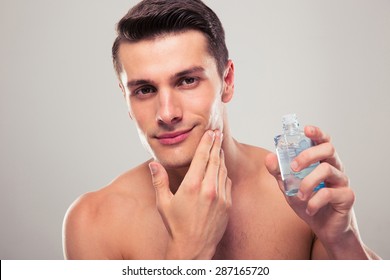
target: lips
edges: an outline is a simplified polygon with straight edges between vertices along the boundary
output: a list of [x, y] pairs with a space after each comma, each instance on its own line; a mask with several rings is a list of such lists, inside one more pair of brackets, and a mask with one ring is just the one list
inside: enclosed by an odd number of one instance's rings
[[159, 144], [168, 145], [174, 145], [183, 142], [189, 135], [193, 128], [191, 128], [191, 129], [173, 132], [171, 133], [166, 133], [156, 136], [156, 139], [161, 143]]

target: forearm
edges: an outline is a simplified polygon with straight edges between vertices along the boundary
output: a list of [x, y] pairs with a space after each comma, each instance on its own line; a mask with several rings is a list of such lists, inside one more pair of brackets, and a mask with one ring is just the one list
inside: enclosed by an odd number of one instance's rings
[[330, 242], [322, 241], [323, 246], [327, 252], [327, 254], [330, 259], [341, 260], [361, 260], [376, 259], [380, 259], [380, 257], [376, 255], [373, 251], [366, 247], [360, 238], [358, 232], [352, 229], [339, 236], [339, 238], [335, 241]]

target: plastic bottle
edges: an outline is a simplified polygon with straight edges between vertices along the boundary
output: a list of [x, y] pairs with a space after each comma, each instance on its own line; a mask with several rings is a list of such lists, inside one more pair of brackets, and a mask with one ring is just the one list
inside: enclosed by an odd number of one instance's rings
[[[294, 158], [304, 150], [314, 145], [311, 139], [307, 138], [304, 133], [299, 127], [299, 123], [295, 114], [289, 114], [282, 117], [283, 133], [274, 138], [281, 174], [284, 184], [285, 194], [288, 196], [293, 196], [297, 194], [302, 179], [312, 171], [320, 163], [317, 162], [304, 169], [299, 172], [295, 172], [291, 169], [290, 165]], [[313, 190], [316, 191], [326, 186], [323, 181]]]

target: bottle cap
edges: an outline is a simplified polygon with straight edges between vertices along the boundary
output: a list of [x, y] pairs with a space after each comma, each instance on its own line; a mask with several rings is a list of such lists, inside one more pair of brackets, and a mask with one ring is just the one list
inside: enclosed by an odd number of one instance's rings
[[287, 114], [282, 117], [282, 123], [284, 126], [287, 125], [294, 124], [298, 124], [298, 120], [296, 114], [294, 113], [290, 113], [292, 114]]

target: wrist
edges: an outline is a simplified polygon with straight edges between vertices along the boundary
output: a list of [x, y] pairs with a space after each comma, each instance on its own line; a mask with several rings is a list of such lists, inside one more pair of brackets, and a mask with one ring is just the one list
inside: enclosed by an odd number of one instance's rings
[[357, 259], [368, 259], [369, 257], [366, 252], [364, 248], [365, 248], [363, 243], [360, 238], [358, 233], [352, 229], [350, 229], [341, 234], [336, 238], [332, 240], [321, 240], [328, 253], [329, 257], [332, 259], [350, 259], [348, 260]]
[[169, 243], [168, 241], [165, 257], [166, 260], [211, 260], [215, 252], [215, 249], [200, 248], [195, 246], [189, 242], [180, 242], [170, 241]]

